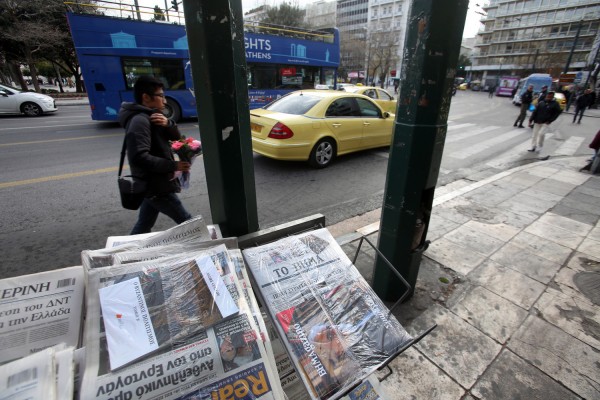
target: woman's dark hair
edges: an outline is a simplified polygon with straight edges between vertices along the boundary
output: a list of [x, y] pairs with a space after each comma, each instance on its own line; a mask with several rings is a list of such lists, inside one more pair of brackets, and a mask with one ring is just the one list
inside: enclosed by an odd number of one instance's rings
[[164, 88], [164, 84], [159, 80], [152, 76], [140, 76], [136, 81], [134, 85], [134, 98], [136, 103], [142, 104], [142, 98], [143, 94], [147, 94], [153, 96], [157, 89]]

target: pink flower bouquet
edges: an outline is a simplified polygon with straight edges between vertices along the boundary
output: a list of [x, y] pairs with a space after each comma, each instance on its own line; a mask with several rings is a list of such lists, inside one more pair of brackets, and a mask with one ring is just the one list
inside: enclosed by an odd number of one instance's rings
[[[172, 151], [177, 155], [180, 161], [186, 161], [192, 164], [195, 158], [202, 153], [202, 148], [201, 143], [198, 139], [182, 137], [180, 140], [170, 142]], [[188, 189], [190, 180], [190, 172], [176, 171], [175, 178], [178, 178], [183, 189]]]

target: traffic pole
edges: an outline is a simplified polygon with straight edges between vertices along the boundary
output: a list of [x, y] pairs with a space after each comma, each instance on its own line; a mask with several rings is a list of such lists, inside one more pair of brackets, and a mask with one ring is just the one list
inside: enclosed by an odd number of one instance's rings
[[[410, 11], [401, 72], [401, 86], [387, 172], [378, 243], [378, 248], [412, 287], [408, 297], [412, 296], [416, 282], [422, 255], [428, 244], [426, 236], [432, 211], [434, 191], [439, 172], [447, 129], [447, 120], [452, 97], [451, 93], [457, 65], [468, 4], [468, 0], [413, 0]], [[390, 301], [398, 300], [406, 290], [402, 289], [397, 278], [384, 261], [378, 257], [375, 265], [373, 288], [380, 298]]]

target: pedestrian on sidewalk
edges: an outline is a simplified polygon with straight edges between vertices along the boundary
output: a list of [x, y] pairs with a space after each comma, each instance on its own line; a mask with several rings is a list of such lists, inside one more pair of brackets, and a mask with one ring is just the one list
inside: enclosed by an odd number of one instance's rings
[[592, 158], [588, 160], [588, 164], [583, 167], [579, 170], [580, 172], [585, 171], [590, 171], [593, 173], [598, 173], [600, 168], [600, 159], [599, 155], [600, 147], [600, 130], [599, 130], [592, 141], [589, 145], [589, 148], [592, 148], [594, 150], [594, 154]]
[[146, 195], [140, 207], [138, 219], [130, 234], [149, 233], [157, 220], [159, 213], [163, 213], [179, 224], [192, 218], [179, 199], [176, 193], [181, 191], [179, 179], [175, 179], [175, 171], [190, 171], [191, 163], [183, 161], [175, 161], [169, 141], [179, 140], [181, 135], [175, 123], [167, 118], [162, 112], [166, 103], [164, 92], [164, 84], [159, 80], [150, 76], [140, 76], [134, 84], [134, 103], [123, 102], [119, 114], [119, 121], [126, 131], [126, 142], [128, 159], [132, 175], [143, 178], [147, 184], [147, 190]]
[[529, 85], [527, 89], [521, 97], [521, 104], [520, 113], [516, 120], [514, 124], [515, 127], [524, 128], [523, 123], [525, 120], [527, 112], [533, 100], [533, 85]]
[[538, 96], [538, 102], [541, 101], [542, 101], [546, 98], [548, 91], [548, 87], [547, 85], [543, 85], [541, 91]]
[[554, 92], [548, 92], [544, 100], [539, 101], [529, 120], [529, 124], [534, 124], [533, 133], [532, 135], [531, 148], [527, 151], [541, 153], [543, 148], [545, 134], [549, 128], [550, 124], [556, 120], [561, 113], [561, 109], [558, 103], [554, 99]]
[[578, 96], [575, 101], [576, 105], [575, 112], [572, 123], [575, 123], [578, 115], [579, 115], [579, 118], [577, 122], [580, 125], [585, 109], [592, 106], [592, 93], [591, 89], [586, 89], [583, 93]]
[[492, 85], [494, 86], [490, 86], [489, 89], [488, 93], [488, 97], [491, 98], [494, 96], [496, 89], [496, 85]]

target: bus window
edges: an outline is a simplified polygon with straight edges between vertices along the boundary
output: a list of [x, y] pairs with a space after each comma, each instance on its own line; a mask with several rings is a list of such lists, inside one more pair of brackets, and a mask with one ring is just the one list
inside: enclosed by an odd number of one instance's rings
[[177, 59], [160, 59], [138, 58], [122, 58], [123, 70], [127, 87], [127, 89], [132, 89], [135, 82], [139, 76], [146, 75], [153, 76], [163, 82], [165, 90], [179, 90], [186, 89], [184, 71], [183, 60]]

